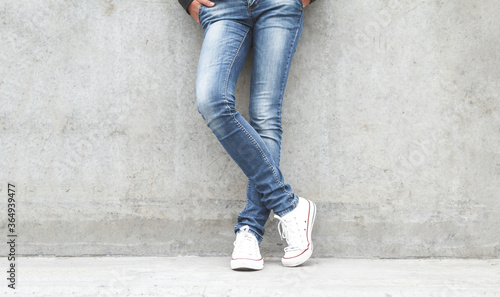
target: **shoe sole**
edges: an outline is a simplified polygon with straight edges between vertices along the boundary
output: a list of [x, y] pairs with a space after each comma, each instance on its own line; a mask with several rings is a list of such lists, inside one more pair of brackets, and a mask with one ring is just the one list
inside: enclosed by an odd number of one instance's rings
[[308, 260], [312, 255], [313, 251], [312, 232], [316, 214], [316, 207], [315, 203], [309, 200], [307, 200], [310, 204], [309, 214], [311, 214], [311, 207], [312, 209], [312, 219], [309, 227], [308, 228], [308, 236], [310, 247], [300, 255], [293, 258], [288, 259], [282, 258], [282, 262], [283, 266], [289, 267], [293, 267], [298, 266], [302, 264]]
[[231, 269], [241, 271], [250, 271], [259, 270], [263, 269], [264, 263], [263, 264], [263, 259], [259, 260], [243, 259], [232, 259], [231, 262]]

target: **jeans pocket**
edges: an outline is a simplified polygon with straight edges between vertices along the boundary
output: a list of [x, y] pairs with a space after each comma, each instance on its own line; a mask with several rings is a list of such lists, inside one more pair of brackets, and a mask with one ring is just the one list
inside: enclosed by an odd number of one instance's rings
[[201, 23], [203, 12], [203, 8], [205, 7], [204, 5], [200, 5], [198, 12], [198, 16], [200, 23]]

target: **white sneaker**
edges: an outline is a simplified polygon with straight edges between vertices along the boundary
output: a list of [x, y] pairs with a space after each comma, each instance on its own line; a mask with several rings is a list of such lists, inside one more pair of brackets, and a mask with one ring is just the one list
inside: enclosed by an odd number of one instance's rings
[[288, 246], [284, 249], [285, 253], [282, 259], [282, 264], [285, 266], [297, 266], [308, 260], [312, 254], [313, 250], [313, 244], [311, 239], [311, 235], [316, 213], [316, 205], [312, 202], [304, 198], [299, 197], [299, 201], [297, 207], [292, 211], [286, 214], [282, 217], [275, 215], [275, 218], [279, 218], [278, 228], [281, 238], [286, 239]]
[[249, 226], [246, 225], [240, 228], [239, 232], [237, 233], [232, 256], [231, 265], [231, 269], [236, 270], [259, 270], [263, 269], [264, 262], [262, 257], [260, 253], [259, 246], [258, 242], [254, 234], [250, 233]]

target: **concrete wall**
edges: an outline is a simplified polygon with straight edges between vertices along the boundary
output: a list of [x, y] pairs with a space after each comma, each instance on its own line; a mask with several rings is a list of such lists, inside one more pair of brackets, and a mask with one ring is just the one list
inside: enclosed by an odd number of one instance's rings
[[[201, 28], [184, 13], [176, 1], [114, 0], [1, 0], [0, 5], [0, 196], [6, 205], [8, 181], [17, 186], [18, 253], [26, 255], [227, 255], [232, 251], [233, 225], [245, 202], [245, 177], [222, 149], [196, 110], [194, 88], [197, 60], [203, 37]], [[283, 173], [295, 192], [318, 203], [315, 239], [316, 256], [355, 257], [500, 257], [500, 98], [500, 2], [493, 0], [377, 0], [371, 1], [319, 0], [307, 9], [304, 33], [292, 67], [284, 105]], [[264, 255], [281, 255], [282, 248], [274, 220], [269, 222], [262, 248]], [[238, 86], [239, 107], [245, 115], [251, 69], [247, 64]], [[0, 234], [7, 235], [7, 215], [3, 207], [0, 216]]]

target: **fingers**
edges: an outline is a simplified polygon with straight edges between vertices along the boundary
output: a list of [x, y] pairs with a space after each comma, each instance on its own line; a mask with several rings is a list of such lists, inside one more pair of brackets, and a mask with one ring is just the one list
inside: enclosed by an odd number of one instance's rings
[[215, 3], [209, 0], [194, 0], [197, 1], [201, 4], [206, 6], [211, 7], [215, 5]]
[[188, 10], [190, 14], [194, 19], [197, 23], [200, 23], [199, 18], [199, 10], [201, 5], [205, 5], [206, 6], [211, 7], [215, 5], [216, 4], [208, 0], [193, 0], [189, 6], [188, 5]]

